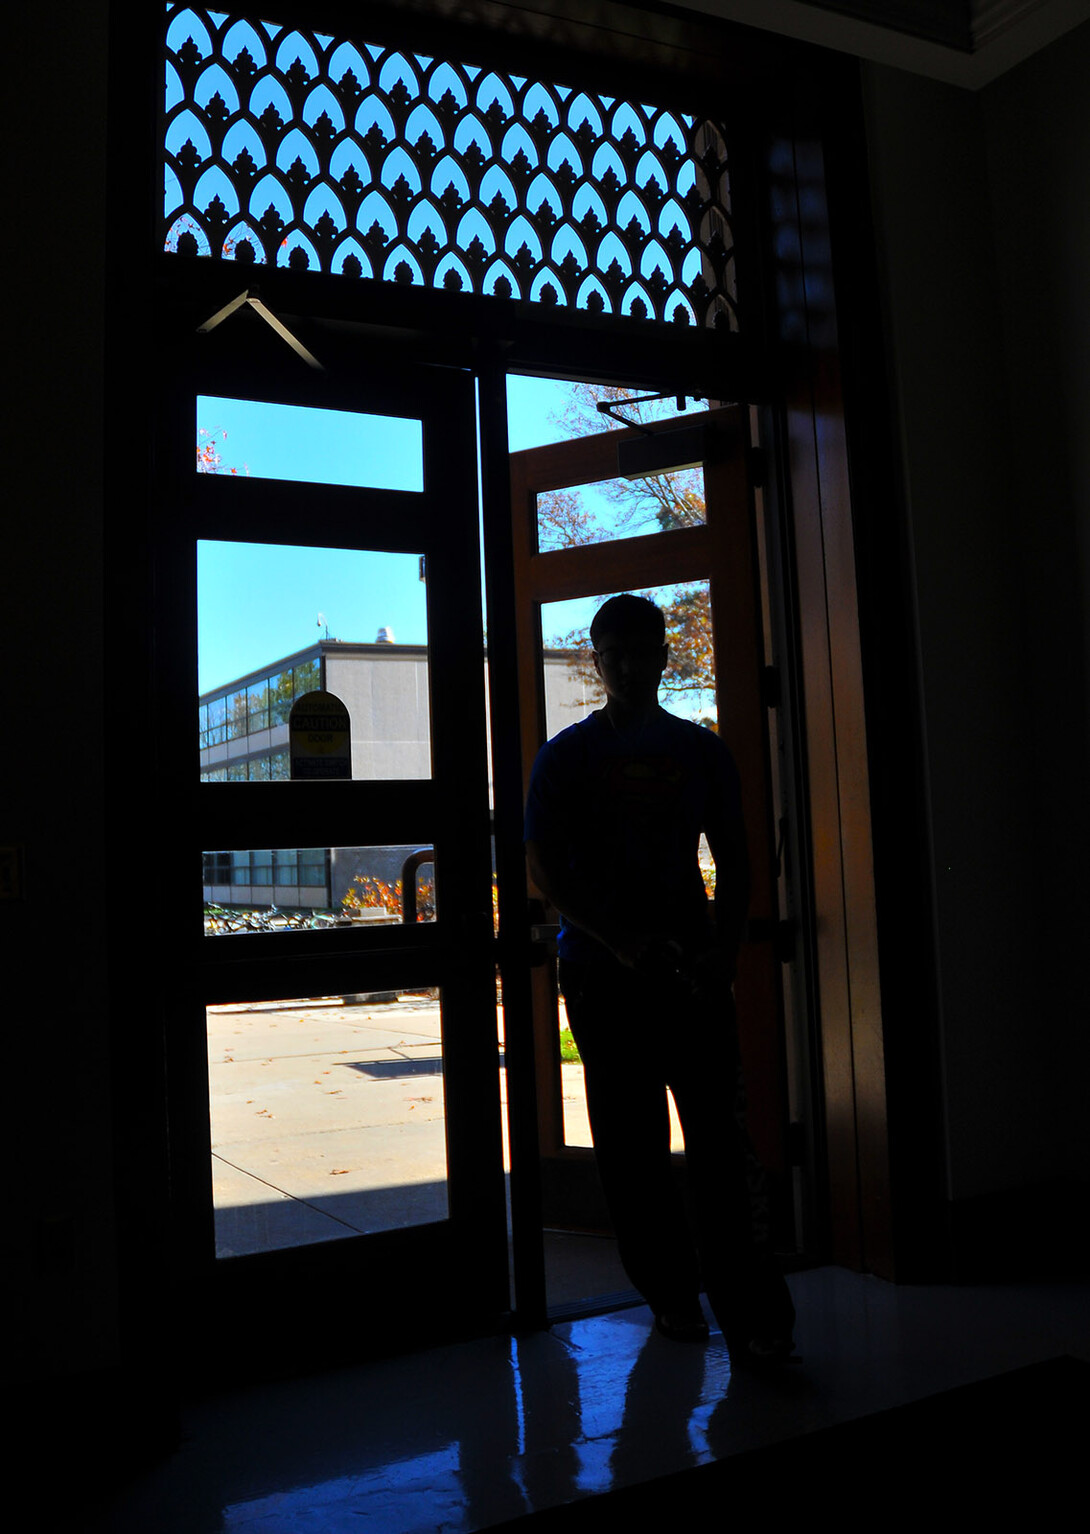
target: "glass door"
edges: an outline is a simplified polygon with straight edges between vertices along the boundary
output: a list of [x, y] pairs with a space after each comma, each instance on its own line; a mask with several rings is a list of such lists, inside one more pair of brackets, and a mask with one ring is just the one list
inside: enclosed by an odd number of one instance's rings
[[[788, 1093], [779, 956], [774, 951], [778, 899], [764, 676], [767, 654], [753, 498], [747, 475], [747, 422], [738, 407], [690, 410], [679, 418], [665, 405], [641, 410], [620, 390], [569, 384], [570, 402], [554, 416], [567, 439], [512, 454], [511, 463], [525, 777], [541, 743], [603, 702], [591, 662], [587, 627], [600, 601], [623, 590], [648, 594], [665, 610], [671, 657], [659, 702], [722, 733], [740, 766], [752, 875], [749, 939], [742, 950], [735, 989], [749, 1103], [749, 1130], [769, 1176], [778, 1242], [793, 1248]], [[580, 1068], [550, 959], [534, 971], [534, 1006], [544, 1222], [555, 1230], [602, 1231], [609, 1226], [594, 1167]], [[547, 935], [556, 915], [539, 906], [540, 933]], [[673, 1148], [683, 1150], [680, 1126], [673, 1115]], [[715, 884], [710, 853], [703, 864], [707, 885]], [[518, 379], [510, 414], [517, 420]], [[610, 414], [615, 409], [614, 429], [602, 430]]]
[[[284, 366], [240, 364], [224, 341], [216, 357], [184, 370], [164, 417], [157, 516], [159, 863], [172, 871], [161, 887], [160, 967], [169, 1044], [174, 1213], [188, 1342], [205, 1368], [247, 1369], [311, 1358], [322, 1364], [492, 1325], [508, 1306], [473, 383], [460, 371], [366, 367], [358, 353], [332, 373], [310, 372], [286, 352]], [[231, 1316], [227, 1348], [215, 1320]]]

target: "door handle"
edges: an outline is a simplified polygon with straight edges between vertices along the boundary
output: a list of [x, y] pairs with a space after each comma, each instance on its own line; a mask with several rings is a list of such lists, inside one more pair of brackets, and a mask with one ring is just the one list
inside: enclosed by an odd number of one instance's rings
[[796, 937], [798, 924], [795, 918], [776, 919], [764, 917], [754, 917], [749, 919], [746, 930], [747, 942], [758, 943], [771, 942], [776, 957], [783, 963], [791, 962], [795, 959]]
[[530, 965], [538, 968], [557, 956], [557, 939], [560, 929], [560, 923], [547, 920], [548, 913], [545, 901], [538, 898], [531, 898], [528, 902], [528, 909], [530, 944]]

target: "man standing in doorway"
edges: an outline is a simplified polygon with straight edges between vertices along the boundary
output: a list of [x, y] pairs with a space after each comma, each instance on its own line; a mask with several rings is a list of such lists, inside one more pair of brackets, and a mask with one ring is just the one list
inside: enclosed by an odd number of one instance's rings
[[[605, 705], [543, 746], [534, 765], [526, 812], [527, 853], [532, 880], [561, 914], [560, 979], [570, 1023], [584, 1066], [589, 1116], [599, 1168], [625, 1271], [655, 1313], [657, 1330], [672, 1339], [699, 1341], [709, 1334], [698, 1299], [702, 1283], [736, 1364], [783, 1358], [791, 1353], [794, 1308], [759, 1218], [762, 1174], [745, 1136], [732, 984], [749, 901], [748, 863], [737, 770], [728, 748], [712, 731], [662, 710], [656, 698], [667, 660], [664, 617], [653, 601], [628, 594], [605, 601], [590, 626], [593, 662], [606, 694]], [[683, 1129], [694, 1229], [690, 1229], [672, 1172], [667, 1087], [672, 1091]], [[708, 903], [698, 861], [700, 832], [705, 833], [717, 868], [714, 906]]]

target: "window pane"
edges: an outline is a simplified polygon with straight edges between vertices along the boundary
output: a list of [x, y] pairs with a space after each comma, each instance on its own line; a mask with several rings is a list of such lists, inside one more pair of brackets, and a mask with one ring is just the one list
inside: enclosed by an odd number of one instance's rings
[[[706, 400], [647, 399], [639, 391], [567, 380], [510, 376], [507, 383], [509, 446], [516, 451], [597, 435], [625, 424], [669, 425], [669, 435], [660, 437], [662, 471], [545, 491], [537, 496], [536, 542], [541, 552], [702, 525], [706, 519], [702, 468], [697, 464], [704, 447], [696, 431], [710, 406]], [[599, 408], [604, 404], [617, 412], [615, 416]], [[671, 461], [669, 443], [677, 444]]]
[[320, 683], [320, 669], [317, 660], [310, 660], [294, 667], [292, 672], [294, 696], [297, 698], [311, 691], [318, 690]]
[[269, 727], [269, 688], [267, 679], [247, 689], [248, 728], [251, 733]]
[[222, 696], [210, 701], [207, 706], [207, 742], [209, 746], [222, 743], [226, 740], [226, 699]]
[[247, 734], [247, 722], [248, 718], [246, 689], [244, 688], [229, 695], [225, 701], [227, 720], [226, 739], [231, 740], [241, 738]]
[[415, 492], [423, 491], [423, 423], [414, 419], [219, 397], [197, 396], [197, 472]]
[[205, 935], [211, 937], [368, 927], [403, 923], [406, 918], [405, 890], [409, 891], [408, 910], [418, 923], [436, 920], [435, 867], [431, 848], [425, 842], [400, 845], [330, 848], [206, 851], [202, 858]]
[[[639, 593], [653, 599], [664, 612], [671, 657], [659, 693], [659, 705], [676, 714], [717, 729], [714, 663], [711, 640], [709, 587], [706, 581], [651, 589]], [[613, 593], [542, 605], [542, 630], [545, 646], [545, 671], [546, 733], [549, 738], [603, 704], [604, 697], [592, 664], [588, 625], [600, 605]], [[591, 1142], [582, 1065], [571, 1041], [562, 997], [559, 1012], [564, 1139], [568, 1146], [589, 1146]], [[672, 1149], [682, 1150], [684, 1141], [672, 1096], [669, 1100]], [[701, 858], [708, 880], [713, 877], [705, 842]]]
[[[401, 51], [363, 39], [323, 38], [320, 52], [283, 40], [278, 26], [253, 20], [245, 56], [258, 88], [242, 90], [237, 60], [243, 23], [218, 13], [206, 28], [179, 6], [166, 32], [163, 249], [180, 257], [238, 261], [253, 275], [263, 264], [353, 279], [392, 282], [543, 305], [553, 316], [568, 308], [627, 328], [648, 322], [738, 328], [727, 125], [690, 111], [575, 88], [550, 73], [533, 79], [480, 68], [480, 60], [422, 58], [414, 41]], [[306, 168], [276, 181], [277, 218], [264, 217], [265, 174], [286, 170], [267, 136], [269, 110], [275, 110], [282, 146], [299, 137]], [[192, 187], [198, 170], [214, 180], [219, 195], [203, 194]], [[227, 120], [230, 139], [246, 146], [241, 157], [223, 140]], [[213, 154], [213, 171], [200, 162]]]
[[634, 480], [618, 479], [540, 493], [537, 497], [537, 539], [540, 552], [703, 525], [705, 518], [703, 470], [693, 469]]
[[[210, 541], [198, 542], [198, 638], [202, 694], [197, 703], [202, 777], [224, 768], [227, 782], [290, 779], [289, 721], [293, 704], [304, 695], [323, 688], [339, 697], [349, 711], [353, 777], [360, 779], [419, 779], [431, 776], [430, 705], [426, 584], [420, 554]], [[315, 617], [322, 636], [313, 640]]]
[[217, 1258], [305, 1245], [444, 1220], [448, 1215], [441, 997], [435, 991], [370, 993], [351, 997], [210, 1006], [207, 1011], [213, 1190]]
[[[642, 593], [658, 603], [665, 615], [669, 658], [659, 693], [659, 703], [667, 710], [717, 728], [717, 718], [709, 582], [703, 581], [646, 589]], [[548, 739], [605, 701], [592, 661], [588, 627], [595, 612], [609, 594], [541, 605], [541, 619], [546, 658], [546, 732]], [[556, 668], [556, 676], [550, 686], [550, 666]]]
[[292, 673], [288, 671], [270, 676], [268, 683], [270, 722], [271, 726], [288, 724], [294, 697]]

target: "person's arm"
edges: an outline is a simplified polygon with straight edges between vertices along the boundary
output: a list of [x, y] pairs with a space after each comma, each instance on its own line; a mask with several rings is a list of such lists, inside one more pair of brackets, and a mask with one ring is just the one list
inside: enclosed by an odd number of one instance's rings
[[645, 941], [642, 937], [618, 925], [577, 877], [573, 876], [556, 848], [542, 840], [530, 839], [526, 844], [529, 872], [534, 883], [549, 902], [570, 922], [607, 948], [624, 965], [634, 967], [639, 961]]
[[534, 764], [526, 806], [525, 839], [529, 874], [542, 895], [554, 906], [567, 923], [577, 927], [616, 956], [622, 964], [635, 964], [639, 940], [618, 927], [616, 913], [605, 906], [602, 897], [586, 874], [572, 871], [568, 840], [587, 836], [588, 830], [577, 812], [586, 774], [585, 749], [571, 732], [566, 732], [541, 749]]

